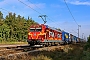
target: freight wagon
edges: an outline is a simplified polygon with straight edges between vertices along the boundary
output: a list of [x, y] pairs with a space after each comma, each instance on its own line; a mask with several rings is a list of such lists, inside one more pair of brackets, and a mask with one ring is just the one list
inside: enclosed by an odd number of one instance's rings
[[63, 42], [68, 44], [70, 42], [69, 39], [69, 33], [64, 31], [62, 31], [62, 41], [65, 41]]

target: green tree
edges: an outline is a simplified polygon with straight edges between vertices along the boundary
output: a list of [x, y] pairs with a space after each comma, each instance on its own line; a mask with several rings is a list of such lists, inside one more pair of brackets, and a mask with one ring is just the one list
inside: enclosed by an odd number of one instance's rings
[[90, 45], [90, 34], [88, 38], [87, 37], [88, 41], [87, 41]]
[[0, 12], [0, 20], [3, 19], [3, 15], [1, 11]]
[[4, 25], [0, 26], [0, 33], [1, 39], [5, 41], [6, 40], [9, 38], [9, 34], [10, 30], [8, 26], [6, 24], [2, 24]]
[[0, 12], [0, 27], [3, 23], [3, 15], [1, 11]]
[[23, 15], [23, 17], [19, 15], [15, 16], [17, 15], [14, 13], [10, 13], [7, 15], [6, 16], [4, 19], [3, 16], [2, 12], [0, 12], [0, 40], [3, 41], [26, 41], [27, 37], [28, 31], [29, 26], [33, 24], [39, 24], [37, 23], [33, 20], [31, 20], [33, 19], [28, 17], [28, 19], [25, 19]]

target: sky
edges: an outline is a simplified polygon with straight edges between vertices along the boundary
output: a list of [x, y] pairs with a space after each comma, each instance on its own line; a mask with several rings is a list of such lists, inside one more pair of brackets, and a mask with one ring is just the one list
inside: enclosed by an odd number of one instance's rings
[[[47, 21], [46, 25], [48, 25], [52, 27], [59, 28], [62, 30], [63, 30], [72, 34], [78, 36], [78, 25], [80, 26], [79, 29], [80, 38], [85, 38], [83, 37], [87, 38], [90, 34], [90, 0], [5, 0], [0, 0], [0, 10], [3, 14], [5, 17], [8, 13], [9, 12], [16, 13], [16, 15], [20, 15], [25, 17], [27, 20], [28, 16], [31, 18], [35, 21], [39, 23], [39, 24], [43, 24], [44, 23], [42, 19], [39, 17], [37, 16], [42, 15], [47, 15], [46, 19]], [[65, 1], [67, 1], [66, 2], [68, 6], [68, 8], [67, 7], [65, 3]], [[69, 8], [69, 11], [68, 9]]]

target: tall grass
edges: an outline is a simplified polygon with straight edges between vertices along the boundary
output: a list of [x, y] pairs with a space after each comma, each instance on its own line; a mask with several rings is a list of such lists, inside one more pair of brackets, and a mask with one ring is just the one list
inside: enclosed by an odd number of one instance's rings
[[37, 55], [39, 56], [34, 57], [36, 56], [31, 57], [31, 60], [52, 60], [52, 58], [42, 55]]
[[26, 42], [12, 42], [2, 41], [4, 42], [0, 42], [1, 45], [13, 44], [29, 44]]

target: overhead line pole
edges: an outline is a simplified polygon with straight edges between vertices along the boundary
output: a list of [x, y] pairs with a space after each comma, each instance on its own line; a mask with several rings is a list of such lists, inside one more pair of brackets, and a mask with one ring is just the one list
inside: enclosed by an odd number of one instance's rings
[[79, 27], [81, 27], [81, 25], [78, 25], [78, 24], [75, 19], [68, 6], [66, 2], [66, 0], [64, 0], [65, 3], [73, 19], [77, 25], [78, 27], [78, 39], [79, 37]]
[[79, 39], [79, 29], [80, 31], [79, 27], [81, 27], [81, 25], [78, 25], [78, 37]]

